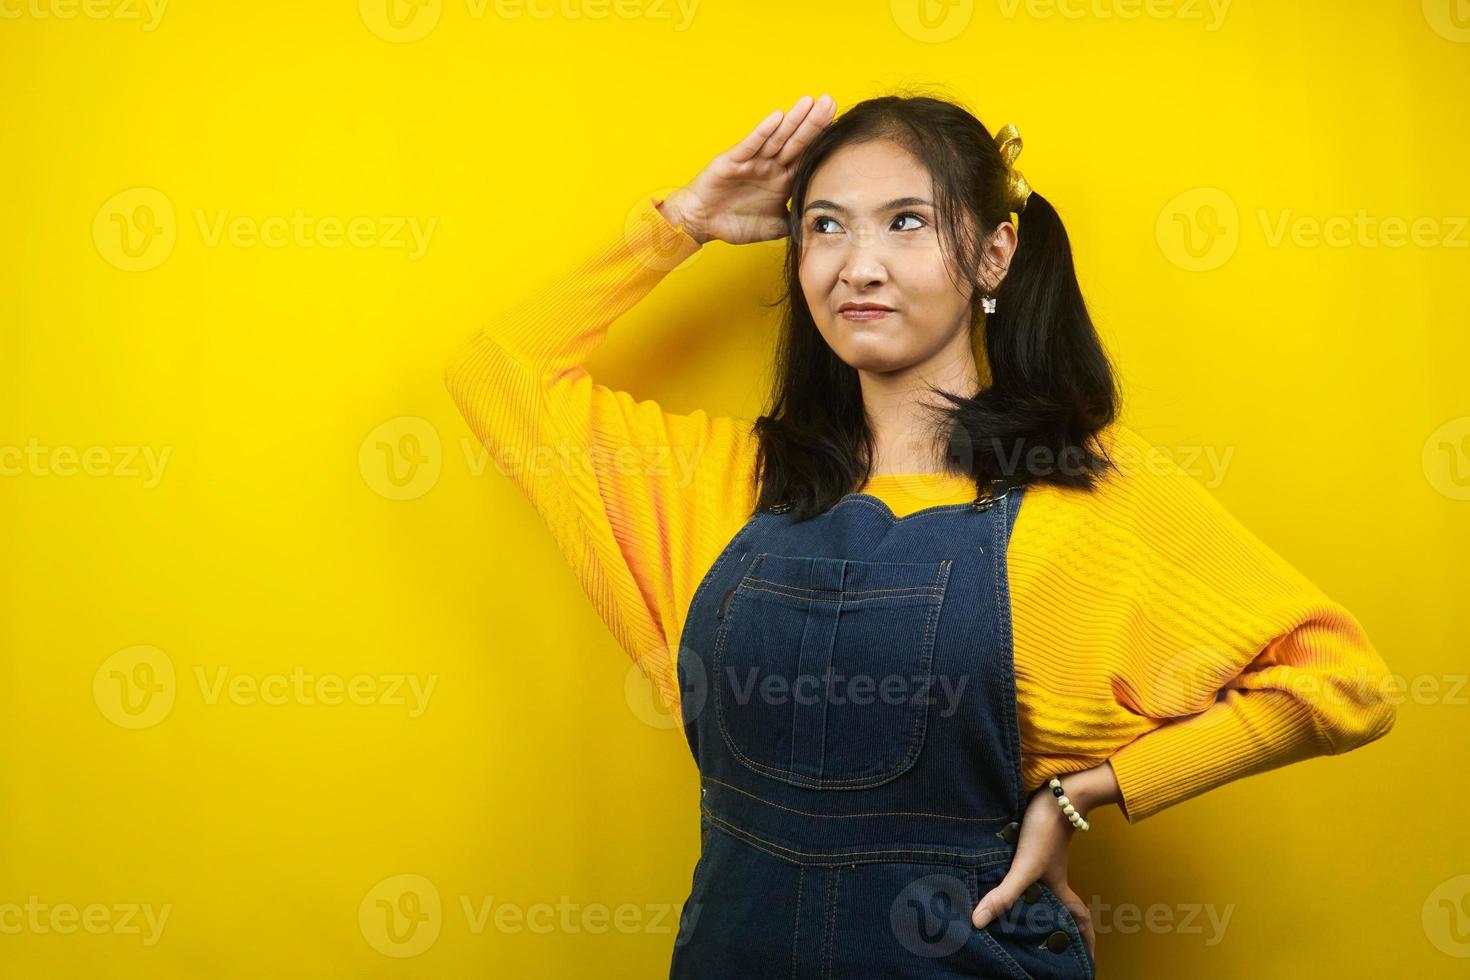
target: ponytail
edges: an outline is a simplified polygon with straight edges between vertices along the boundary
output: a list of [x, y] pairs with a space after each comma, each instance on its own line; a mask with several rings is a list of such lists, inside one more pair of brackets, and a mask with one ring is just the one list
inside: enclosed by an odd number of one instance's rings
[[1039, 482], [1090, 489], [1096, 475], [1107, 463], [1087, 442], [1116, 418], [1120, 399], [1112, 369], [1087, 309], [1074, 268], [1069, 240], [1058, 213], [1042, 195], [1032, 190], [1020, 216], [1016, 249], [995, 296], [996, 312], [985, 315], [981, 329], [992, 383], [974, 398], [962, 399], [934, 389], [952, 403], [951, 456], [976, 476], [978, 486], [996, 478], [1012, 485]]

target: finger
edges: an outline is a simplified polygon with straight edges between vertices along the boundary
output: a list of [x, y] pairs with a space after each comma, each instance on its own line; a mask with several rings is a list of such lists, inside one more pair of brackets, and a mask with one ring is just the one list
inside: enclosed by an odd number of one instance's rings
[[1017, 900], [1023, 887], [1017, 875], [1007, 875], [1004, 879], [982, 897], [972, 915], [972, 922], [977, 929], [985, 927], [989, 922], [1005, 913]]
[[1095, 959], [1095, 949], [1096, 943], [1095, 930], [1090, 910], [1080, 896], [1069, 888], [1063, 889], [1053, 888], [1054, 892], [1071, 913], [1074, 919], [1079, 925], [1090, 951]]
[[810, 95], [803, 95], [785, 116], [777, 130], [766, 141], [760, 152], [762, 156], [775, 157], [786, 142], [806, 117], [811, 108], [812, 102]]
[[1079, 902], [1071, 907], [1076, 920], [1082, 923], [1084, 936], [1091, 954], [1096, 960], [1096, 939], [1095, 928], [1090, 914], [1085, 914], [1085, 907]]
[[762, 120], [753, 131], [727, 151], [733, 161], [743, 162], [754, 157], [775, 130], [783, 117], [783, 110], [777, 109]]
[[784, 166], [791, 163], [832, 119], [835, 115], [835, 101], [828, 95], [824, 93], [816, 102], [793, 136], [786, 142], [776, 160]]

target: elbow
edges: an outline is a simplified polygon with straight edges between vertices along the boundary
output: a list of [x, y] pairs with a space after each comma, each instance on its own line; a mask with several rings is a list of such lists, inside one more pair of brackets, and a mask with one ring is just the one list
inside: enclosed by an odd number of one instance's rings
[[1381, 738], [1391, 731], [1397, 720], [1399, 700], [1388, 677], [1373, 675], [1351, 689], [1349, 710], [1335, 712], [1334, 724], [1327, 731], [1331, 754], [1340, 754], [1364, 746]]
[[482, 445], [491, 448], [511, 441], [518, 427], [525, 425], [526, 406], [535, 396], [536, 385], [523, 364], [508, 350], [498, 344], [481, 329], [465, 341], [442, 366], [442, 381], [452, 400]]
[[1323, 618], [1317, 625], [1323, 628], [1301, 632], [1295, 665], [1306, 670], [1311, 682], [1293, 693], [1309, 703], [1328, 753], [1336, 755], [1361, 747], [1384, 737], [1395, 725], [1401, 698], [1401, 678], [1394, 674], [1353, 615], [1337, 605], [1333, 616]]
[[1333, 754], [1338, 754], [1358, 748], [1380, 739], [1393, 728], [1397, 717], [1397, 705], [1393, 700], [1384, 699], [1374, 703], [1371, 709], [1365, 712], [1358, 724], [1350, 727], [1340, 733], [1335, 745]]

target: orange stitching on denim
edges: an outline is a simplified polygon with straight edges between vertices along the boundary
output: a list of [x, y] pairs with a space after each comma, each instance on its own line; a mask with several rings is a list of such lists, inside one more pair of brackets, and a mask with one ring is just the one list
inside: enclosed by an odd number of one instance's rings
[[1001, 961], [1002, 965], [1006, 967], [1017, 980], [1035, 980], [1030, 973], [1025, 970], [1018, 961], [1016, 961], [994, 936], [985, 929], [976, 930], [989, 944], [990, 949]]
[[824, 941], [823, 966], [824, 976], [830, 980], [832, 973], [832, 950], [835, 943], [836, 893], [840, 869], [834, 868], [827, 876], [828, 885], [826, 907], [826, 925]]
[[[812, 602], [866, 602], [872, 599], [898, 599], [936, 597], [932, 586], [913, 585], [889, 589], [810, 589], [800, 585], [788, 585], [784, 582], [773, 582], [769, 579], [745, 579], [740, 588], [753, 592], [777, 592], [795, 599], [811, 598]], [[765, 586], [775, 586], [775, 588], [758, 588], [750, 582], [759, 582]], [[846, 597], [857, 595], [856, 599]], [[830, 596], [842, 598], [825, 598]]]
[[805, 865], [799, 865], [798, 889], [796, 895], [792, 945], [792, 980], [796, 980], [798, 971], [799, 930], [800, 925], [802, 892], [804, 883]]
[[942, 598], [942, 594], [932, 589], [905, 593], [892, 593], [885, 595], [864, 597], [855, 599], [847, 598], [845, 593], [831, 593], [838, 598], [826, 598], [816, 593], [797, 594], [795, 590], [765, 588], [751, 585], [743, 581], [738, 588], [750, 592], [761, 592], [812, 603], [823, 603], [850, 606], [856, 606], [864, 603], [898, 599], [922, 599], [933, 600]]
[[803, 586], [772, 580], [754, 577], [745, 579], [749, 582], [757, 582], [799, 592], [820, 593], [831, 593], [845, 595], [865, 595], [881, 593], [923, 594], [933, 592], [933, 585], [897, 586], [868, 589], [830, 588]]
[[790, 808], [769, 800], [713, 777], [704, 777], [706, 781], [720, 785], [758, 801], [763, 805], [788, 812], [824, 819], [839, 819], [855, 817], [886, 816], [918, 816], [980, 823], [1009, 821], [1008, 816], [984, 817], [973, 817], [917, 811], [871, 811], [848, 814], [822, 814]]
[[987, 857], [993, 855], [1006, 855], [1011, 852], [1005, 849], [974, 852], [915, 848], [909, 849], [894, 849], [860, 850], [831, 853], [811, 852], [787, 847], [765, 839], [747, 829], [730, 823], [711, 813], [709, 818], [738, 837], [749, 838], [767, 846], [751, 845], [778, 857], [785, 857], [776, 851], [814, 858], [829, 858], [835, 863], [849, 862], [852, 858], [869, 855], [906, 854], [923, 854], [962, 860]]

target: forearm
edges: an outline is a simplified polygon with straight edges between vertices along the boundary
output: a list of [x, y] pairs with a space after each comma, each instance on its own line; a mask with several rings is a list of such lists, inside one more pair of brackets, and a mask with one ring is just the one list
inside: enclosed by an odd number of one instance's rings
[[[493, 316], [480, 331], [536, 369], [540, 375], [556, 376], [585, 362], [605, 339], [613, 323], [644, 299], [670, 271], [700, 249], [700, 243], [673, 226], [648, 196], [641, 200], [636, 213], [618, 234], [607, 239], [553, 281]], [[484, 342], [471, 337], [452, 361], [450, 371], [459, 370]]]
[[[1092, 768], [1058, 776], [1068, 800], [1084, 818], [1089, 818], [1094, 811], [1102, 806], [1119, 804], [1122, 799], [1120, 786], [1110, 763], [1106, 761]], [[1049, 781], [1040, 786], [1036, 792], [1052, 795]]]

